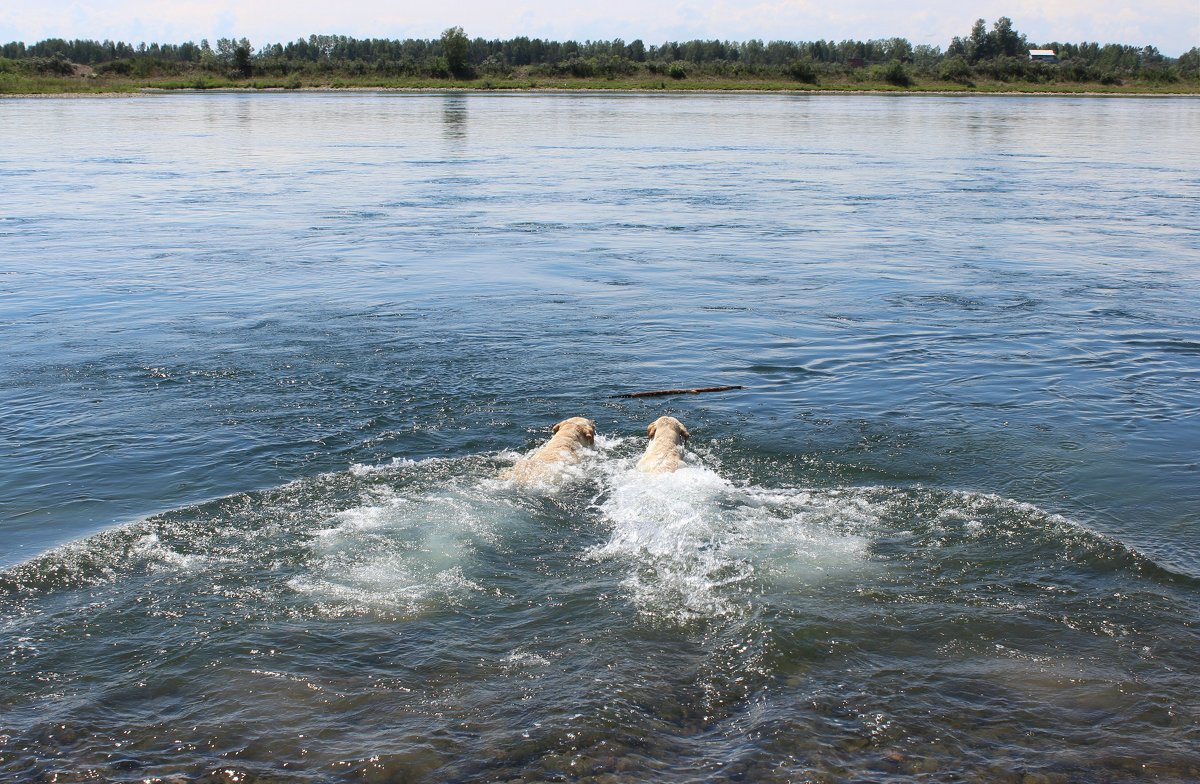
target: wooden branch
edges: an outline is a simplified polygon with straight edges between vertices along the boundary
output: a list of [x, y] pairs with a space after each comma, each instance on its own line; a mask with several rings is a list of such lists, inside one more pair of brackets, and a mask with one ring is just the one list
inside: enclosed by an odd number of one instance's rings
[[660, 390], [621, 394], [610, 396], [613, 398], [637, 398], [662, 396], [684, 394], [694, 394], [725, 391], [730, 390], [747, 388], [743, 385], [730, 385], [728, 386], [721, 386], [701, 388]]

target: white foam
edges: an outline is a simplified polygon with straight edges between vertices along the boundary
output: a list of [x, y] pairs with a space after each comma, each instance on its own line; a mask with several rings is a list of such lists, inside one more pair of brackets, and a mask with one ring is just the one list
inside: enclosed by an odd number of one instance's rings
[[140, 537], [133, 545], [131, 549], [132, 554], [139, 556], [148, 560], [155, 569], [190, 571], [202, 567], [207, 561], [206, 557], [198, 554], [186, 555], [178, 552], [163, 544], [156, 533], [152, 532]]
[[547, 666], [551, 663], [546, 657], [518, 648], [513, 650], [504, 658], [503, 663], [507, 666], [514, 668], [533, 668]]
[[803, 490], [775, 490], [737, 486], [702, 465], [691, 465], [670, 474], [644, 474], [630, 469], [628, 460], [614, 462], [608, 480], [609, 492], [599, 509], [611, 528], [609, 540], [588, 552], [590, 558], [623, 560], [630, 570], [624, 583], [634, 603], [645, 613], [681, 621], [742, 613], [763, 590], [778, 591], [824, 579], [831, 575], [864, 568], [869, 540], [861, 532], [878, 518], [855, 497], [820, 496]]
[[612, 436], [601, 434], [596, 434], [594, 441], [595, 449], [599, 452], [606, 455], [621, 447], [631, 439], [627, 436]]
[[481, 586], [466, 578], [459, 567], [433, 572], [413, 568], [413, 564], [377, 559], [353, 567], [335, 577], [327, 573], [324, 579], [312, 577], [297, 577], [288, 582], [289, 587], [312, 598], [321, 613], [334, 616], [375, 612], [405, 616], [416, 616], [436, 607], [455, 605], [465, 593], [482, 590]]
[[457, 602], [469, 593], [484, 590], [465, 575], [479, 547], [495, 541], [498, 532], [519, 510], [496, 502], [476, 491], [449, 488], [412, 497], [382, 490], [377, 503], [340, 510], [327, 521], [327, 526], [314, 531], [308, 546], [315, 557], [309, 575], [291, 580], [290, 587], [311, 597], [321, 611], [333, 614], [384, 611], [409, 616]]
[[360, 477], [394, 469], [398, 467], [405, 467], [418, 465], [418, 461], [399, 457], [394, 457], [390, 462], [380, 465], [352, 464], [349, 469], [350, 473], [355, 476]]

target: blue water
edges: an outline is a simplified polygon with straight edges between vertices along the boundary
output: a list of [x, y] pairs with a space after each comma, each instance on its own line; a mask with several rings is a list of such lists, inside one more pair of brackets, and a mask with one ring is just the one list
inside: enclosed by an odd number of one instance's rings
[[[1120, 781], [1200, 779], [1200, 308], [1200, 100], [1185, 98], [338, 93], [214, 94], [0, 101], [0, 756], [0, 779], [241, 776], [244, 781]], [[591, 416], [602, 435], [580, 471], [552, 486], [522, 490], [495, 477], [564, 417]], [[659, 479], [635, 473], [647, 423], [668, 412], [690, 427], [689, 468]], [[747, 389], [699, 396], [618, 399], [620, 392], [722, 384]]]

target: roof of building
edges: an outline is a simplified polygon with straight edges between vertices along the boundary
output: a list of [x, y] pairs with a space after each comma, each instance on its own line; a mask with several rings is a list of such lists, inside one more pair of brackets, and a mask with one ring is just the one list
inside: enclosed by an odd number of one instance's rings
[[1056, 56], [1055, 50], [1047, 49], [1030, 49], [1028, 53], [1032, 56]]

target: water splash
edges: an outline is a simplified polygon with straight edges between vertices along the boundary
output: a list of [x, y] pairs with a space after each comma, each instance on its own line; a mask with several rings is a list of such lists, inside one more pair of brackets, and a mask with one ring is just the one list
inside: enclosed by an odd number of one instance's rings
[[620, 559], [630, 568], [624, 584], [642, 612], [681, 621], [744, 614], [768, 583], [776, 590], [785, 585], [805, 583], [829, 574], [863, 567], [868, 539], [856, 532], [878, 519], [868, 510], [805, 492], [736, 486], [711, 469], [695, 463], [671, 474], [645, 474], [629, 469], [627, 461], [610, 464], [606, 499], [599, 504], [600, 512], [611, 529], [609, 540], [587, 552], [590, 559]]
[[290, 587], [306, 597], [322, 614], [371, 613], [411, 616], [458, 605], [468, 593], [485, 591], [481, 584], [467, 576], [482, 549], [494, 547], [505, 532], [520, 527], [526, 516], [520, 507], [492, 494], [487, 482], [461, 483], [452, 480], [429, 492], [408, 493], [385, 484], [374, 487], [372, 502], [337, 512], [308, 538], [309, 562], [305, 571], [287, 582]]

